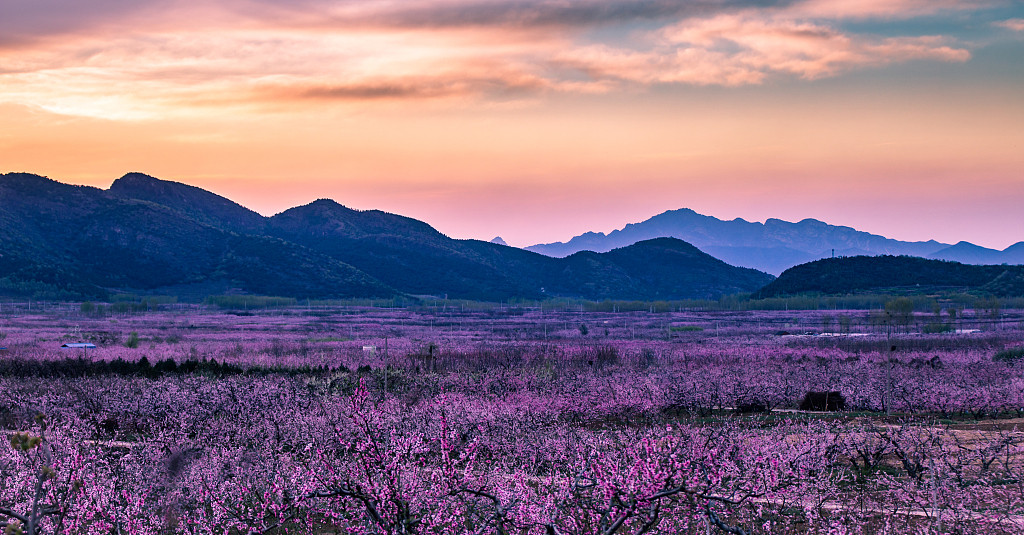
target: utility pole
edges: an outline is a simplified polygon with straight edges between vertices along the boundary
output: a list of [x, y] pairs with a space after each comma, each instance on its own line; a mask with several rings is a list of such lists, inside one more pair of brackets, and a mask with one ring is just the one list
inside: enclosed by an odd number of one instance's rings
[[389, 368], [388, 349], [388, 338], [386, 335], [384, 338], [384, 388], [385, 396], [388, 391]]
[[891, 343], [891, 325], [892, 317], [891, 313], [887, 312], [887, 341], [890, 346], [890, 351], [886, 362], [884, 363], [886, 372], [885, 399], [884, 403], [887, 417], [891, 412], [891, 400], [892, 380], [891, 375], [892, 365], [892, 361], [897, 347]]
[[938, 501], [938, 476], [935, 465], [934, 459], [929, 459], [929, 461], [931, 472], [931, 491], [932, 513], [935, 515], [936, 533], [942, 533], [942, 523], [941, 512]]

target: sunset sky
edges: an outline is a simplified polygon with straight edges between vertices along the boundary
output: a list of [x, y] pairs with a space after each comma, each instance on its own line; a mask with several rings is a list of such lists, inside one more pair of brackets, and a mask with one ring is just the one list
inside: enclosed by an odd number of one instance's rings
[[451, 237], [489, 239], [498, 234], [514, 246], [562, 240], [589, 230], [608, 231], [670, 209], [686, 207], [724, 219], [813, 218], [905, 240], [967, 241], [1001, 249], [1024, 238], [1024, 2], [993, 0], [716, 1], [712, 0], [205, 0], [3, 0], [0, 4], [0, 172], [27, 171], [65, 182], [103, 187], [133, 170], [206, 188], [267, 215], [326, 196], [359, 210], [376, 208], [424, 220]]

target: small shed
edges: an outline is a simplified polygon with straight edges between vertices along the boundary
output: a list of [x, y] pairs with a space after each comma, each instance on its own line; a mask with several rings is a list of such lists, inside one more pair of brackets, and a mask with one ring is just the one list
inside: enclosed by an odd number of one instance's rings
[[91, 343], [86, 343], [66, 343], [61, 346], [61, 348], [77, 349], [81, 348], [83, 356], [87, 353], [88, 349], [95, 349], [97, 346]]
[[97, 347], [91, 343], [66, 343], [61, 346], [63, 348], [75, 348], [90, 349], [94, 349]]

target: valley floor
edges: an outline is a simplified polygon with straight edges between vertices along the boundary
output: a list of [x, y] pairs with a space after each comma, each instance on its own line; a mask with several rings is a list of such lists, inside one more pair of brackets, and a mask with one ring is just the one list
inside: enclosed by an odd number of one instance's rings
[[[0, 316], [0, 425], [8, 439], [0, 451], [0, 523], [39, 533], [485, 533], [589, 534], [690, 533], [1019, 533], [1024, 531], [1024, 364], [1024, 312], [965, 311], [954, 320], [926, 313], [888, 324], [866, 311], [705, 312], [586, 312], [570, 308], [454, 307], [441, 302], [417, 308], [293, 307], [279, 309], [225, 310], [189, 305], [163, 305], [152, 311], [115, 315], [86, 312], [76, 304], [4, 304]], [[74, 342], [92, 343], [95, 349], [60, 348]]]

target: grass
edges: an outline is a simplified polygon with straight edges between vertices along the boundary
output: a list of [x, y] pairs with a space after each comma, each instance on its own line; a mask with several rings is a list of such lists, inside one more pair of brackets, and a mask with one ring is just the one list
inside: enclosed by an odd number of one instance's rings
[[306, 341], [313, 343], [328, 342], [344, 342], [349, 341], [352, 339], [347, 337], [341, 336], [327, 336], [325, 337], [314, 338], [310, 338]]
[[935, 334], [950, 333], [954, 331], [953, 325], [948, 323], [941, 323], [933, 322], [925, 325], [921, 331], [925, 334]]

